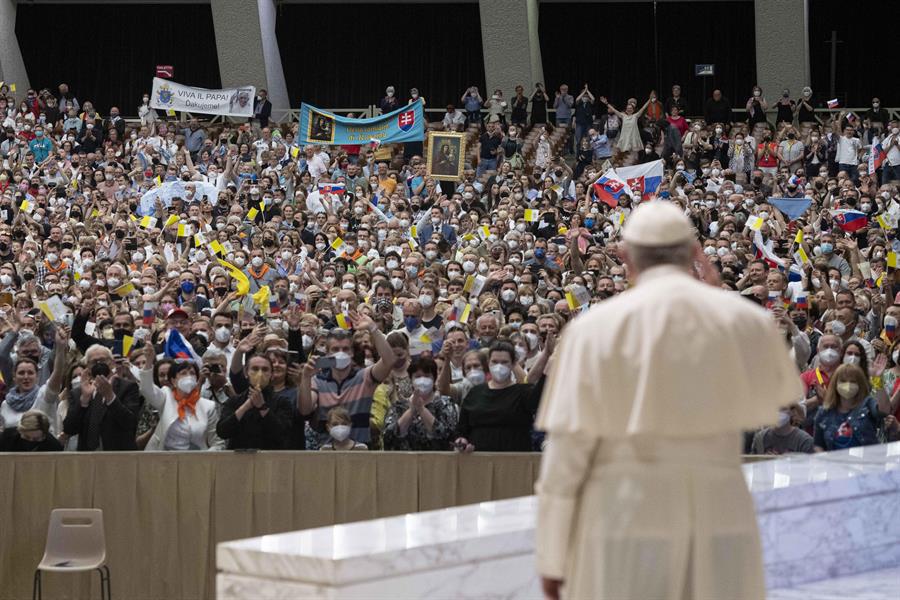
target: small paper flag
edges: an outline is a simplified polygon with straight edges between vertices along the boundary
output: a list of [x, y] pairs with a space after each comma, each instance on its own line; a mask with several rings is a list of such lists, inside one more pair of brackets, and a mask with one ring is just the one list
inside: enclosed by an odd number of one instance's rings
[[212, 240], [209, 246], [213, 254], [217, 255], [220, 254], [226, 254], [225, 250], [221, 244], [218, 240]]
[[34, 209], [34, 205], [27, 200], [23, 200], [19, 208], [23, 211], [29, 214], [33, 213]]
[[138, 223], [140, 227], [147, 229], [155, 227], [157, 220], [155, 217], [145, 216], [140, 219], [139, 223]]
[[120, 297], [124, 297], [131, 293], [135, 291], [135, 287], [133, 283], [129, 282], [124, 284], [113, 290], [113, 294], [114, 294]]
[[409, 232], [411, 237], [413, 238], [417, 238], [418, 237], [417, 232], [417, 226], [413, 224], [410, 228]]
[[538, 221], [540, 215], [538, 209], [526, 209], [525, 212], [524, 217], [527, 222], [534, 222]]
[[757, 231], [761, 230], [764, 223], [763, 219], [755, 215], [751, 215], [747, 218], [746, 225], [751, 230]]
[[10, 83], [9, 86], [10, 91], [14, 93], [17, 89], [17, 87], [15, 83]]
[[890, 230], [891, 228], [890, 224], [886, 220], [883, 215], [877, 215], [876, 220], [882, 229], [886, 230]]
[[336, 313], [335, 318], [336, 322], [341, 329], [348, 330], [351, 328], [350, 323], [346, 316], [342, 313]]
[[134, 337], [128, 335], [124, 335], [122, 343], [122, 355], [126, 358], [129, 354], [132, 346], [134, 342]]
[[807, 264], [809, 261], [808, 256], [801, 245], [794, 254], [795, 259], [800, 265]]
[[178, 215], [173, 214], [168, 217], [165, 224], [165, 227], [168, 227], [178, 222], [179, 218]]
[[254, 207], [249, 210], [247, 214], [247, 218], [251, 221], [255, 219], [259, 212], [259, 210], [255, 207]]
[[468, 320], [471, 313], [472, 305], [468, 302], [463, 310], [463, 311], [458, 320], [461, 324], [466, 324]]
[[565, 293], [565, 298], [569, 307], [570, 311], [574, 311], [578, 308], [574, 297], [571, 292], [567, 291]]
[[188, 237], [192, 235], [192, 228], [190, 224], [179, 224], [177, 231], [177, 237]]
[[887, 266], [891, 268], [897, 268], [897, 254], [894, 252], [887, 252]]
[[801, 244], [803, 241], [803, 230], [799, 228], [795, 237], [794, 242], [796, 244]]

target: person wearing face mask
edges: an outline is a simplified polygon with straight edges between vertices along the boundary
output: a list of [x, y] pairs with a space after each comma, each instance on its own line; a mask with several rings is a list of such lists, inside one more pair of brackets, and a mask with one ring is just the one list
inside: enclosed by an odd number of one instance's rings
[[147, 344], [144, 349], [145, 367], [139, 371], [140, 392], [150, 405], [160, 413], [159, 422], [145, 449], [149, 451], [170, 450], [174, 451], [222, 449], [225, 445], [216, 433], [216, 425], [218, 421], [218, 407], [214, 401], [200, 396], [199, 368], [192, 362], [175, 363], [169, 368], [167, 385], [161, 388], [154, 383], [153, 370], [156, 354], [152, 344]]
[[[390, 375], [394, 362], [394, 351], [374, 321], [366, 315], [350, 313], [350, 323], [356, 332], [369, 332], [375, 352], [380, 358], [374, 365], [363, 367], [354, 364], [352, 336], [349, 331], [342, 329], [332, 329], [325, 338], [326, 357], [314, 356], [302, 366], [299, 387], [299, 402], [300, 414], [304, 417], [316, 414], [314, 431], [318, 434], [317, 445], [325, 443], [329, 436], [324, 427], [329, 410], [339, 406], [348, 411], [352, 420], [351, 438], [357, 442], [368, 443], [371, 438], [370, 419], [373, 395], [378, 385]], [[329, 364], [317, 367], [320, 358]]]
[[428, 329], [424, 326], [422, 321], [423, 307], [421, 303], [418, 299], [409, 299], [403, 302], [402, 310], [403, 314], [403, 325], [395, 331], [402, 331], [410, 339], [410, 355], [417, 356], [423, 352], [430, 351], [431, 347], [430, 343], [422, 342], [423, 336], [427, 336]]
[[270, 266], [265, 260], [262, 250], [254, 249], [251, 253], [250, 263], [243, 271], [248, 278], [250, 283], [250, 288], [249, 292], [252, 294], [257, 292], [264, 286], [269, 286], [271, 290], [275, 280], [278, 276], [277, 271]]
[[39, 285], [43, 285], [45, 280], [48, 275], [55, 275], [60, 278], [64, 273], [72, 278], [72, 273], [71, 266], [60, 258], [58, 242], [50, 241], [45, 246], [45, 259], [38, 265], [36, 275], [36, 280]]
[[554, 338], [550, 337], [538, 361], [528, 373], [528, 382], [514, 383], [513, 376], [516, 354], [513, 345], [504, 341], [494, 342], [488, 351], [489, 381], [473, 387], [461, 401], [459, 418], [458, 435], [453, 445], [456, 450], [464, 452], [480, 451], [495, 452], [527, 452], [532, 450], [531, 432], [544, 385], [544, 370], [555, 346]]
[[384, 450], [409, 451], [446, 451], [457, 425], [457, 409], [446, 396], [442, 396], [436, 389], [435, 385], [438, 369], [434, 360], [427, 357], [420, 357], [412, 360], [407, 369], [411, 384], [411, 394], [406, 397], [399, 396], [389, 409], [385, 422], [384, 437]]
[[[303, 430], [305, 420], [295, 411], [297, 394], [296, 381], [299, 376], [299, 367], [288, 368], [286, 348], [276, 342], [263, 353], [249, 354], [264, 344], [260, 331], [255, 331], [238, 344], [229, 374], [236, 395], [222, 406], [217, 431], [218, 435], [228, 441], [227, 449], [302, 449], [306, 446]], [[244, 356], [250, 356], [245, 363]]]
[[795, 403], [787, 407], [780, 409], [777, 425], [760, 429], [754, 436], [751, 445], [751, 454], [760, 455], [778, 455], [792, 453], [814, 453], [814, 447], [813, 437], [803, 430], [795, 426], [795, 423], [804, 423], [806, 416], [805, 406]]
[[[624, 228], [621, 252], [634, 287], [591, 308], [564, 331], [535, 426], [548, 434], [537, 490], [536, 560], [546, 596], [574, 598], [682, 598], [686, 579], [705, 597], [716, 597], [764, 598], [764, 573], [755, 510], [741, 470], [741, 431], [776, 422], [779, 408], [799, 400], [802, 390], [785, 341], [768, 312], [721, 288], [718, 271], [708, 263], [685, 211], [669, 202], [643, 202], [633, 211]], [[708, 502], [730, 506], [727, 524], [696, 520], [696, 509]], [[728, 564], [729, 576], [722, 579], [721, 564], [704, 549], [714, 548], [722, 554], [742, 557]], [[651, 546], [661, 570], [648, 571], [641, 556]]]
[[883, 183], [887, 183], [900, 181], [900, 122], [894, 120], [889, 123], [889, 133], [881, 143], [885, 156], [882, 167], [883, 171]]
[[826, 390], [830, 382], [833, 373], [841, 363], [842, 340], [837, 336], [832, 334], [821, 335], [818, 341], [816, 354], [818, 365], [802, 373], [800, 377], [804, 387], [804, 394], [805, 402], [810, 418], [814, 415], [815, 411], [824, 399]]
[[324, 443], [320, 446], [319, 450], [324, 451], [363, 451], [368, 450], [367, 444], [357, 441], [350, 437], [353, 427], [350, 413], [343, 407], [337, 406], [328, 411], [325, 428], [329, 436], [328, 441]]
[[[859, 366], [845, 363], [836, 370], [828, 386], [824, 401], [814, 417], [814, 443], [817, 451], [830, 451], [879, 443], [879, 430], [884, 427], [886, 416], [890, 414], [890, 405], [877, 400], [873, 395], [869, 380]], [[896, 420], [892, 424], [896, 428]]]
[[457, 235], [456, 231], [450, 224], [445, 221], [443, 211], [439, 206], [433, 206], [430, 211], [419, 223], [417, 226], [418, 240], [420, 245], [424, 247], [428, 242], [432, 241], [433, 235], [437, 232], [446, 243], [453, 247], [457, 242]]

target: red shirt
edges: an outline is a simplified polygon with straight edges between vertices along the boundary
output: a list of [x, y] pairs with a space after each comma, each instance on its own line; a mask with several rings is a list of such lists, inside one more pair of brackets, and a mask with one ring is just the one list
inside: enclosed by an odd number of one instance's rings
[[667, 121], [679, 131], [680, 135], [684, 135], [688, 128], [688, 124], [682, 115], [675, 118], [670, 115], [666, 117]]
[[757, 161], [757, 166], [762, 167], [771, 168], [777, 166], [777, 145], [773, 142], [763, 142], [758, 145], [758, 150], [761, 150], [762, 152]]
[[830, 374], [824, 370], [818, 369], [811, 369], [806, 371], [801, 374], [801, 379], [804, 385], [804, 394], [808, 395], [809, 391], [815, 384], [819, 383], [818, 379], [817, 372], [821, 375], [822, 380], [821, 384], [823, 388], [827, 388], [830, 380]]

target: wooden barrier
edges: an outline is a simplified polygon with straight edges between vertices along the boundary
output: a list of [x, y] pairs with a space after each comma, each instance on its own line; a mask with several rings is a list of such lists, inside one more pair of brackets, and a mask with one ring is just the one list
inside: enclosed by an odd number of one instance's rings
[[[532, 494], [540, 460], [540, 454], [480, 454], [372, 452], [270, 452], [248, 453], [216, 452], [0, 454], [0, 597], [18, 600], [31, 596], [33, 571], [42, 556], [50, 511], [54, 508], [90, 507], [103, 509], [113, 597], [134, 600], [170, 600], [215, 598], [215, 545], [222, 541]], [[43, 577], [44, 598], [99, 598], [98, 576], [49, 574]]]

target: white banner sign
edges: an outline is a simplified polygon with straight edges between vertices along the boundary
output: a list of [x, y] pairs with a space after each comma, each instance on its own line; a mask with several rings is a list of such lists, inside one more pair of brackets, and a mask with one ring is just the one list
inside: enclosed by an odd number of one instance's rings
[[179, 84], [172, 81], [154, 77], [153, 82], [150, 104], [153, 109], [181, 111], [195, 113], [222, 115], [238, 117], [252, 117], [255, 94], [255, 86], [223, 89], [208, 89], [191, 87]]

